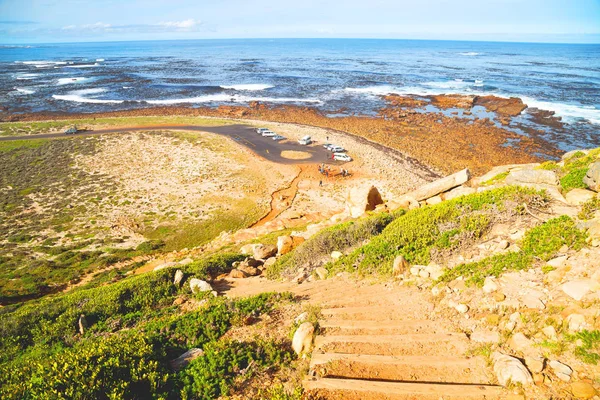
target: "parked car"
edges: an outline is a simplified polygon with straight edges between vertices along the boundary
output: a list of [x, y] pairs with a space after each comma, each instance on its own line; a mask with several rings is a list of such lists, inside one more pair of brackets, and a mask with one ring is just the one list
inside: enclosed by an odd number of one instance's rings
[[286, 138], [280, 135], [276, 135], [271, 138], [276, 141], [285, 140]]
[[312, 138], [308, 135], [302, 138], [303, 139], [298, 140], [298, 143], [302, 145], [308, 145], [312, 143]]
[[267, 128], [258, 128], [254, 131], [256, 131], [256, 133], [261, 134], [265, 131], [269, 131], [269, 129]]
[[343, 147], [335, 145], [333, 145], [329, 147], [329, 151], [333, 152], [334, 153], [342, 153], [346, 151]]
[[332, 143], [326, 143], [322, 146], [326, 149], [329, 150], [330, 147], [335, 145], [331, 144]]
[[348, 162], [352, 161], [352, 158], [348, 155], [344, 153], [334, 153], [333, 155], [333, 159], [336, 161], [343, 161]]
[[276, 136], [276, 133], [273, 132], [269, 130], [265, 130], [267, 131], [263, 131], [262, 134], [263, 137], [272, 137]]

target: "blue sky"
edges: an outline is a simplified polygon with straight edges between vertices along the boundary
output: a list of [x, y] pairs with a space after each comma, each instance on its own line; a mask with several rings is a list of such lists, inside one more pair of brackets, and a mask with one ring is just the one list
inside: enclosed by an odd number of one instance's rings
[[472, 40], [600, 43], [600, 0], [358, 0], [92, 0], [0, 0], [0, 43], [27, 43], [128, 40], [229, 38], [301, 38], [331, 37]]

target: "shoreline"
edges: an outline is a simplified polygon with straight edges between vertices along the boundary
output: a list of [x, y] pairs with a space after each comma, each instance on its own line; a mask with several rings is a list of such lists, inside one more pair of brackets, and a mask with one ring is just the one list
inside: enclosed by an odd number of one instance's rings
[[375, 145], [396, 151], [422, 167], [427, 166], [437, 173], [447, 174], [469, 167], [474, 174], [484, 173], [496, 165], [538, 162], [558, 158], [563, 152], [556, 146], [534, 135], [527, 137], [495, 125], [488, 119], [467, 119], [433, 112], [416, 113], [403, 101], [407, 97], [393, 96], [386, 98], [389, 107], [382, 109], [377, 117], [357, 116], [329, 117], [315, 108], [295, 106], [269, 106], [255, 101], [247, 106], [220, 106], [215, 108], [207, 107], [157, 107], [96, 113], [69, 113], [45, 112], [3, 115], [0, 122], [20, 122], [51, 121], [130, 117], [203, 117], [283, 123], [320, 128], [351, 135]]

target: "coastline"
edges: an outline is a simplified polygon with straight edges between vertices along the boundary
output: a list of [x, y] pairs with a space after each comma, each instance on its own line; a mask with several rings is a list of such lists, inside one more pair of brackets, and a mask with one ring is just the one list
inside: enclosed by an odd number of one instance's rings
[[467, 119], [435, 112], [421, 113], [407, 110], [404, 102], [397, 103], [386, 98], [389, 106], [379, 111], [379, 116], [352, 116], [330, 117], [314, 108], [294, 106], [269, 106], [255, 101], [247, 106], [220, 106], [215, 108], [205, 107], [158, 107], [97, 113], [80, 113], [76, 114], [48, 112], [4, 115], [0, 122], [10, 122], [51, 121], [122, 117], [178, 116], [194, 117], [207, 117], [297, 124], [327, 129], [352, 135], [400, 152], [404, 155], [441, 173], [448, 174], [467, 167], [475, 174], [481, 174], [498, 165], [538, 162], [559, 157], [562, 152], [558, 147], [534, 135], [524, 136], [499, 126], [485, 118]]

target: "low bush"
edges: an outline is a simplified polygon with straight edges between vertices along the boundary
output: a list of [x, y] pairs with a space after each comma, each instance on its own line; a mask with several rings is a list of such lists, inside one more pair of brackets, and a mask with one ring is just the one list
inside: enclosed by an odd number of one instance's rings
[[583, 204], [580, 213], [578, 214], [578, 218], [584, 220], [588, 220], [593, 218], [596, 212], [596, 211], [600, 210], [600, 197], [596, 196]]
[[393, 214], [383, 213], [371, 215], [355, 221], [346, 222], [323, 230], [303, 243], [291, 252], [279, 258], [277, 262], [268, 268], [267, 275], [270, 279], [275, 279], [289, 271], [294, 271], [300, 267], [316, 267], [325, 261], [333, 251], [343, 251], [359, 244], [369, 239], [378, 234], [393, 220], [404, 212], [400, 211]]

